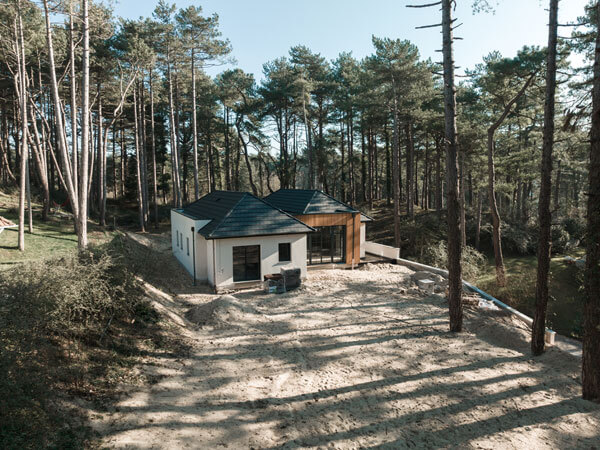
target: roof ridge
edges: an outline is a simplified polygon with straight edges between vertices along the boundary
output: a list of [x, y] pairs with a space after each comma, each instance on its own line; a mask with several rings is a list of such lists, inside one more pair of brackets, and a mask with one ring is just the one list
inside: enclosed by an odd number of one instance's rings
[[301, 221], [292, 215], [281, 209], [273, 205], [267, 201], [256, 196], [250, 193], [246, 194], [250, 195], [255, 198], [264, 203], [268, 206], [282, 213], [291, 218], [297, 222], [313, 230], [314, 232], [314, 228]]
[[328, 194], [327, 193], [320, 190], [315, 190], [328, 197], [334, 201], [344, 206], [353, 210], [354, 211], [362, 214], [362, 212], [351, 206], [339, 200]]
[[[318, 191], [319, 190], [313, 190], [312, 195], [306, 204], [304, 210], [303, 208], [302, 214], [305, 214], [315, 196]], [[310, 191], [309, 189], [308, 191]]]
[[[223, 223], [231, 214], [237, 207], [241, 202], [244, 197], [249, 194], [246, 192], [241, 192], [241, 194], [240, 198], [236, 203], [224, 216], [219, 223], [215, 225], [213, 229], [208, 235], [208, 237], [212, 236], [213, 234]], [[219, 191], [222, 192], [235, 192], [233, 191]]]

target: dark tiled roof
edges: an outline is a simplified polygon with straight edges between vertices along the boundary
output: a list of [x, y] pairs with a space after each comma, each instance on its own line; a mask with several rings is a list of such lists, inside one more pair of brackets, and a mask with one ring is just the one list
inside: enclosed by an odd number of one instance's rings
[[294, 215], [309, 214], [324, 214], [347, 213], [358, 213], [358, 211], [323, 192], [318, 190], [285, 189], [281, 189], [264, 198], [265, 200], [274, 206]]
[[198, 220], [211, 220], [208, 224], [197, 231], [207, 239], [282, 234], [294, 234], [311, 232], [313, 229], [282, 211], [249, 193], [224, 191], [215, 191], [184, 207], [183, 213]]

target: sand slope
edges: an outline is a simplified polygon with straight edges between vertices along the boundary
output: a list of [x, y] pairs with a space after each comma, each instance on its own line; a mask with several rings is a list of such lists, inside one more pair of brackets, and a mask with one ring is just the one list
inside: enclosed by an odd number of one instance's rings
[[[245, 292], [234, 294], [236, 302], [224, 302], [235, 320], [227, 327], [220, 316], [219, 327], [198, 326], [185, 319], [185, 334], [192, 344], [191, 355], [169, 358], [147, 358], [145, 370], [163, 379], [151, 387], [123, 399], [116, 410], [94, 416], [94, 425], [103, 436], [103, 445], [110, 447], [153, 448], [456, 448], [590, 448], [600, 445], [600, 406], [580, 400], [580, 360], [554, 348], [535, 360], [530, 356], [527, 332], [520, 324], [498, 312], [466, 311], [465, 332], [455, 336], [447, 332], [447, 305], [441, 296], [424, 297], [411, 287], [410, 270], [399, 266], [369, 266], [361, 271], [313, 271], [302, 289], [282, 295]], [[169, 303], [177, 317], [184, 317], [190, 307], [214, 301], [218, 296], [200, 295]]]

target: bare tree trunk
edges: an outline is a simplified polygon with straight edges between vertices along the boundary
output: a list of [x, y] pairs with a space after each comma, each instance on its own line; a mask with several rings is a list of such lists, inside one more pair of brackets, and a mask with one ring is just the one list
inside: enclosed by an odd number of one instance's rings
[[138, 109], [136, 88], [134, 91], [134, 130], [135, 142], [136, 158], [137, 192], [137, 197], [139, 214], [140, 230], [141, 232], [145, 232], [145, 226], [144, 213], [142, 179], [140, 142], [139, 135]]
[[593, 91], [593, 96], [589, 180], [589, 189], [587, 219], [585, 286], [584, 326], [582, 377], [583, 393], [583, 398], [600, 402], [600, 1], [596, 5], [596, 34]]
[[436, 152], [437, 154], [436, 161], [436, 209], [439, 220], [441, 217], [443, 206], [442, 184], [441, 167], [441, 163], [442, 155], [440, 141], [436, 138]]
[[144, 79], [142, 75], [139, 87], [140, 88], [139, 109], [139, 117], [140, 123], [139, 127], [140, 133], [140, 143], [141, 163], [140, 167], [141, 171], [142, 191], [144, 222], [146, 226], [149, 221], [148, 181], [147, 172], [146, 150], [147, 148], [146, 123], [146, 115], [144, 95]]
[[487, 142], [488, 152], [488, 174], [489, 190], [488, 199], [492, 216], [493, 236], [493, 243], [495, 259], [496, 273], [496, 278], [498, 286], [506, 286], [506, 281], [505, 270], [503, 260], [501, 241], [501, 221], [496, 200], [495, 191], [495, 176], [494, 153], [495, 147], [494, 136], [496, 131], [502, 123], [509, 113], [512, 107], [524, 94], [526, 90], [533, 81], [536, 73], [532, 73], [529, 77], [518, 93], [509, 101], [500, 117], [492, 124], [488, 130]]
[[393, 132], [392, 155], [392, 170], [394, 201], [394, 241], [397, 248], [401, 249], [400, 222], [400, 204], [401, 200], [400, 195], [400, 186], [399, 173], [400, 169], [399, 164], [399, 142], [398, 129], [399, 125], [398, 120], [398, 101], [395, 88], [394, 87], [393, 112]]
[[199, 196], [199, 186], [198, 163], [198, 141], [197, 134], [198, 136], [197, 125], [196, 85], [195, 62], [194, 46], [192, 47], [191, 56], [192, 87], [192, 122], [193, 144], [193, 159], [194, 181], [194, 200], [198, 200]]
[[99, 93], [98, 98], [98, 151], [98, 182], [99, 218], [99, 224], [102, 228], [106, 226], [106, 148], [102, 139], [103, 131], [102, 133], [103, 120], [102, 99], [100, 93], [100, 86], [98, 86]]
[[[83, 46], [82, 83], [82, 107], [81, 168], [79, 190], [79, 220], [77, 229], [78, 239], [78, 248], [85, 249], [88, 243], [87, 238], [88, 194], [88, 184], [89, 128], [89, 118], [90, 114], [89, 97], [89, 66], [90, 62], [89, 33], [88, 0], [82, 0], [82, 8]], [[56, 114], [61, 114], [58, 110]]]
[[249, 159], [248, 149], [248, 145], [243, 138], [239, 124], [239, 121], [236, 121], [236, 127], [239, 141], [242, 143], [244, 150], [244, 156], [249, 178], [249, 183], [252, 189], [253, 195], [257, 196], [258, 192], [257, 188], [254, 182], [252, 167], [251, 163]]
[[[158, 205], [157, 176], [155, 140], [155, 131], [154, 108], [153, 76], [153, 71], [151, 67], [149, 77], [150, 100], [151, 130], [151, 148], [152, 166], [153, 176], [152, 174], [154, 213], [155, 227], [157, 230], [159, 226]], [[194, 121], [196, 116], [196, 108], [194, 105]], [[196, 126], [194, 126], [194, 135], [197, 136]], [[195, 158], [197, 162], [197, 149], [196, 151]], [[198, 196], [198, 192], [196, 192], [196, 196]], [[195, 94], [194, 96], [194, 102], [195, 100]]]
[[452, 0], [442, 0], [443, 65], [444, 76], [445, 124], [445, 135], [447, 170], [448, 198], [448, 210], [447, 214], [448, 232], [448, 297], [450, 321], [450, 332], [462, 332], [463, 313], [462, 294], [462, 275], [461, 256], [462, 250], [460, 228], [460, 211], [458, 173], [458, 152], [456, 114], [456, 91], [454, 81], [454, 70], [452, 20]]
[[178, 149], [178, 135], [174, 113], [173, 90], [170, 62], [168, 60], [167, 65], [167, 73], [169, 94], [169, 116], [170, 132], [171, 154], [173, 178], [173, 202], [175, 207], [179, 209], [182, 205], [181, 192], [179, 164]]
[[[78, 192], [74, 186], [72, 168], [66, 142], [64, 124], [56, 71], [50, 14], [48, 6], [48, 0], [43, 0], [46, 35], [46, 39], [48, 50], [48, 60], [54, 111], [53, 117], [55, 127], [50, 128], [52, 131], [57, 130], [51, 138], [58, 147], [62, 166], [62, 173], [59, 177], [63, 183], [63, 187], [67, 193], [73, 214], [75, 228], [78, 234], [78, 245], [82, 249], [82, 241], [79, 237], [80, 208]], [[59, 166], [55, 165], [58, 173]], [[88, 95], [89, 93], [89, 81], [88, 83]], [[87, 2], [86, 4], [86, 13], [87, 11]]]
[[78, 170], [77, 119], [77, 102], [76, 89], [77, 83], [75, 61], [75, 36], [74, 23], [73, 0], [69, 4], [69, 21], [70, 71], [71, 116], [71, 120], [72, 162], [73, 182], [76, 193], [78, 192]]
[[25, 245], [24, 231], [25, 223], [25, 203], [27, 184], [27, 179], [28, 143], [27, 139], [28, 133], [28, 121], [26, 91], [27, 87], [26, 65], [24, 44], [23, 31], [23, 26], [21, 14], [21, 3], [19, 0], [18, 4], [18, 33], [15, 26], [15, 40], [19, 41], [15, 47], [17, 55], [19, 71], [18, 80], [20, 102], [21, 139], [20, 158], [20, 174], [19, 181], [20, 185], [19, 200], [18, 247], [20, 251], [25, 251]]
[[481, 226], [482, 212], [483, 196], [481, 190], [479, 190], [478, 193], [478, 202], [477, 217], [476, 230], [475, 243], [475, 247], [478, 251], [480, 248], [480, 236]]
[[459, 186], [460, 192], [460, 215], [461, 237], [461, 242], [463, 247], [466, 247], [467, 244], [466, 239], [466, 227], [465, 194], [464, 171], [464, 151], [460, 150], [460, 182]]
[[548, 51], [547, 58], [544, 121], [541, 173], [541, 182], [539, 204], [539, 233], [537, 257], [538, 258], [536, 292], [535, 313], [533, 318], [531, 347], [534, 355], [539, 355], [544, 352], [545, 342], [545, 333], [546, 313], [549, 294], [548, 289], [548, 277], [550, 268], [551, 248], [551, 227], [552, 217], [550, 209], [552, 174], [552, 155], [554, 139], [554, 129], [556, 78], [557, 39], [558, 17], [558, 6], [559, 0], [550, 0]]
[[558, 212], [560, 203], [559, 201], [561, 180], [561, 162], [562, 161], [558, 160], [558, 165], [556, 177], [554, 193], [553, 208], [554, 212]]
[[414, 145], [412, 121], [408, 119], [405, 125], [405, 134], [407, 151], [406, 156], [406, 165], [407, 171], [406, 176], [407, 198], [407, 214], [410, 219], [414, 219], [414, 189], [413, 185], [414, 181]]

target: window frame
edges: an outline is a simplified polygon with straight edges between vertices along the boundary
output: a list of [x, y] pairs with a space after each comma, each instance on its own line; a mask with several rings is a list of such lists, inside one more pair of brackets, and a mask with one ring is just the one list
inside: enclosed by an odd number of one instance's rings
[[[253, 245], [241, 245], [232, 247], [232, 276], [234, 283], [252, 282], [261, 281], [262, 273], [261, 244], [255, 244]], [[257, 264], [257, 277], [253, 278], [248, 275], [250, 271], [248, 267], [248, 252], [257, 251], [258, 258], [256, 262], [252, 262], [251, 264]], [[236, 251], [239, 253], [243, 248], [244, 256], [243, 264], [244, 268], [244, 275], [240, 278], [238, 273], [236, 273]], [[242, 263], [238, 260], [237, 263], [238, 267]]]
[[[287, 262], [291, 262], [292, 260], [292, 247], [290, 242], [283, 242], [278, 244], [278, 260], [280, 263]], [[287, 259], [282, 259], [282, 246], [287, 247]]]

